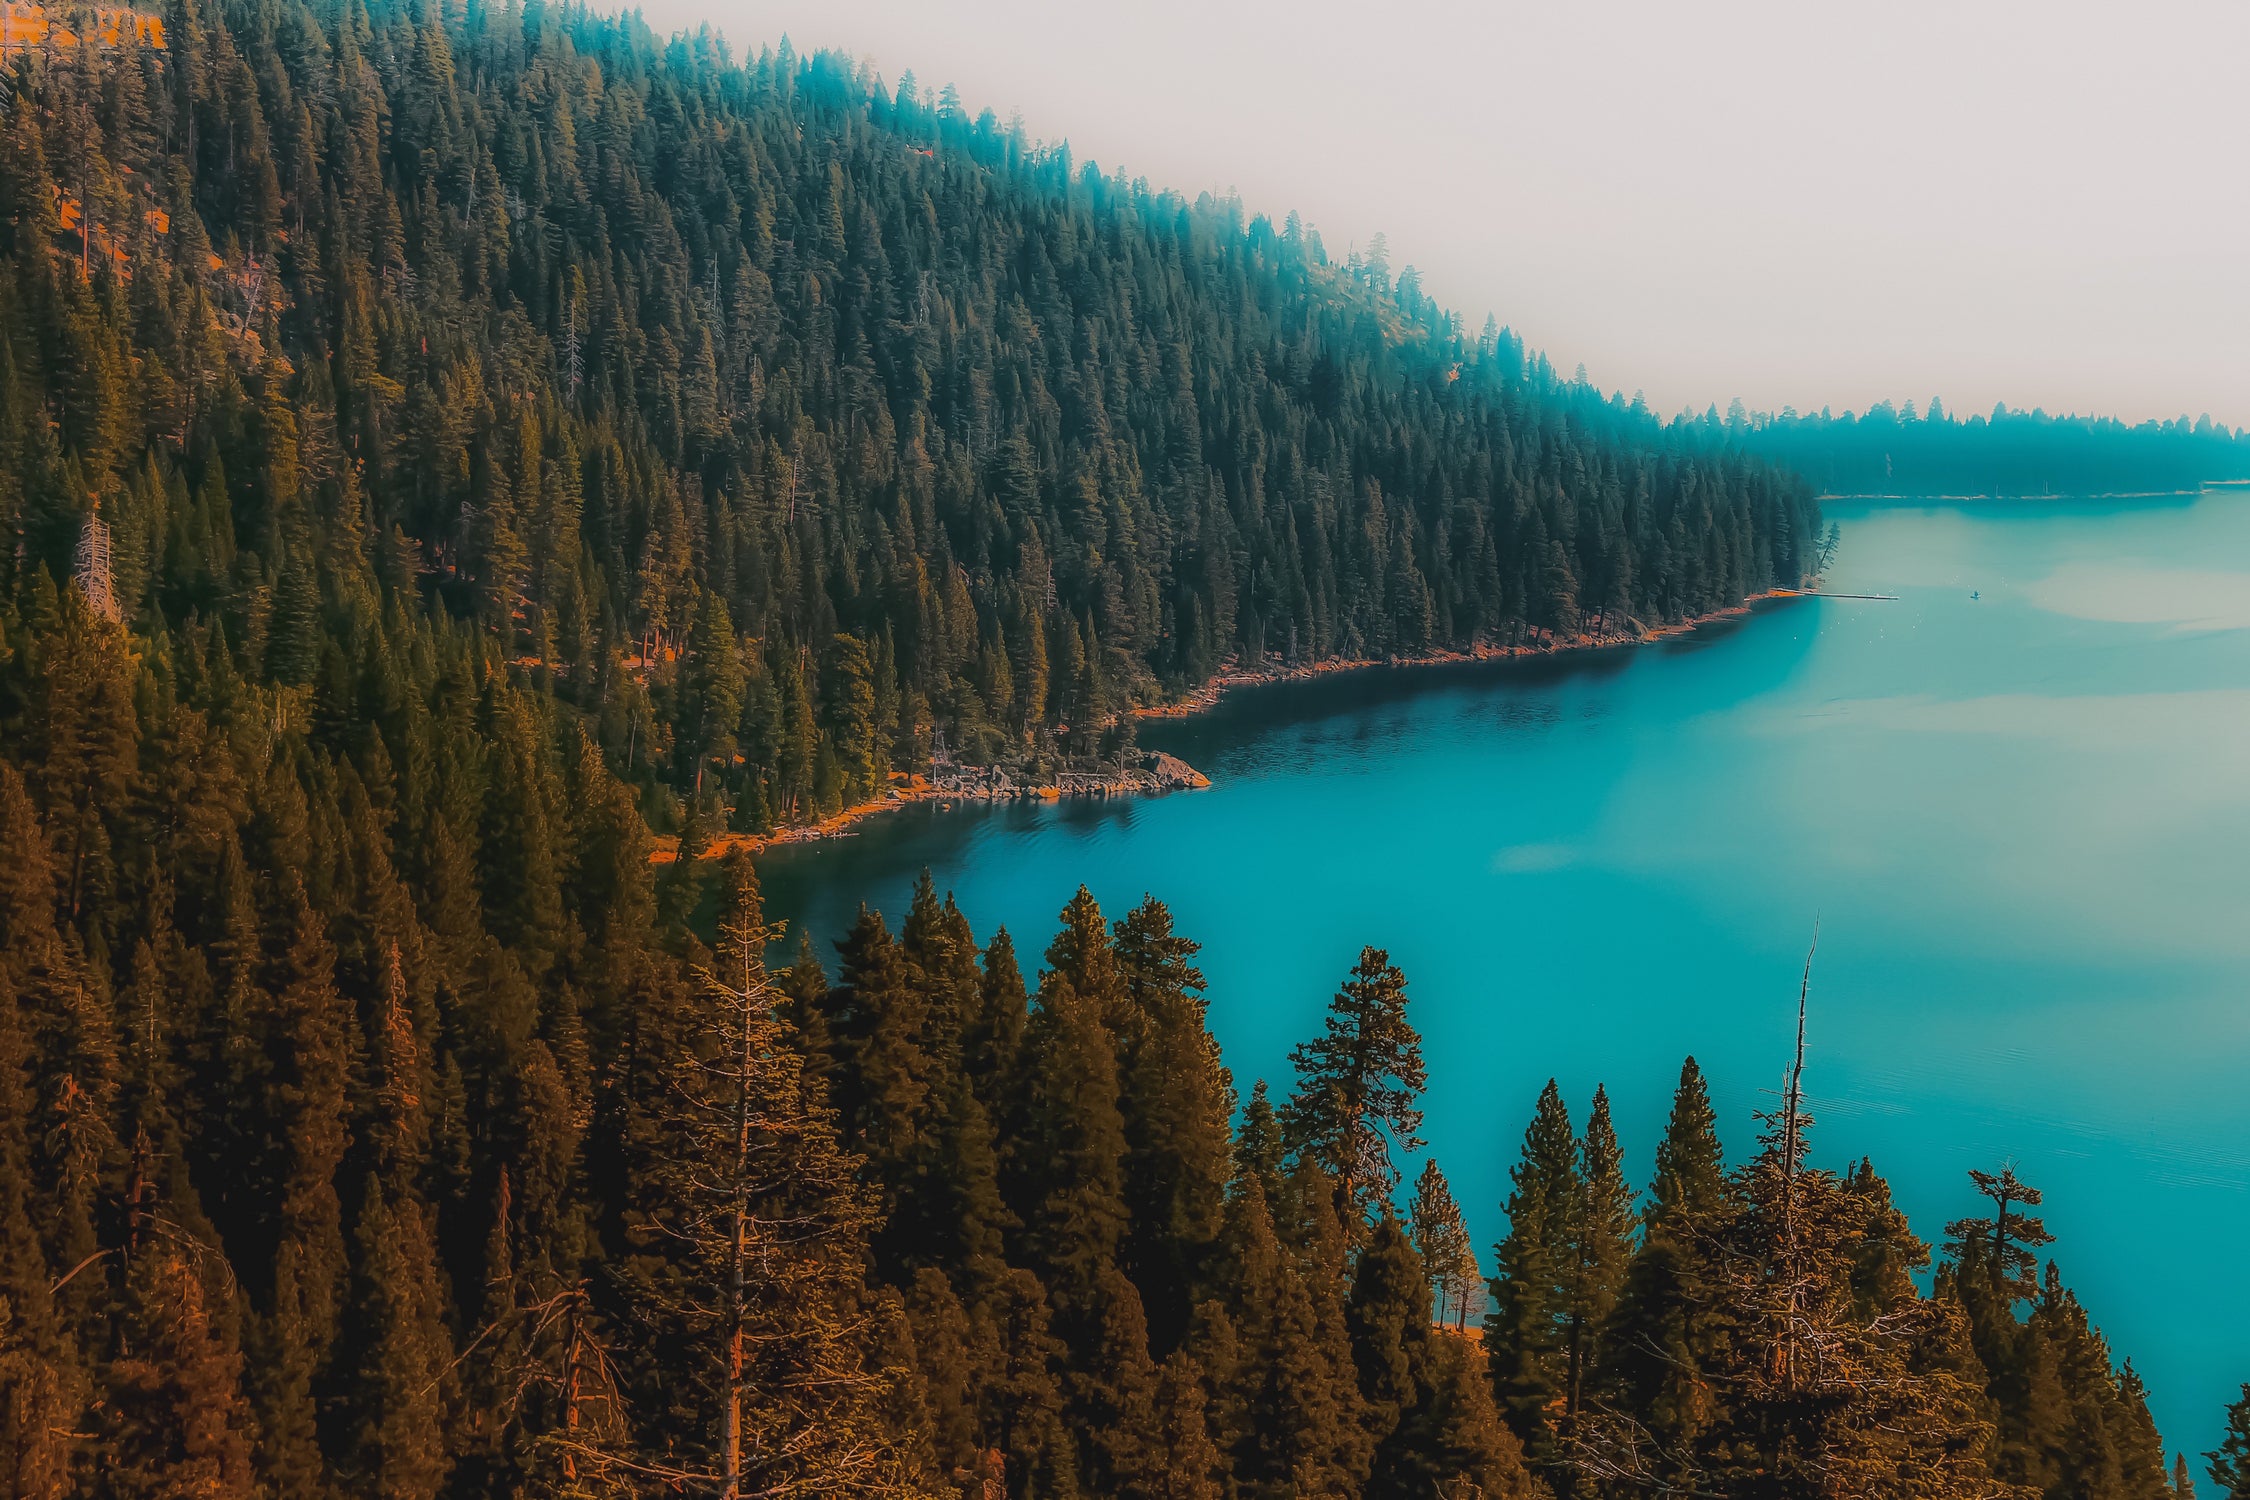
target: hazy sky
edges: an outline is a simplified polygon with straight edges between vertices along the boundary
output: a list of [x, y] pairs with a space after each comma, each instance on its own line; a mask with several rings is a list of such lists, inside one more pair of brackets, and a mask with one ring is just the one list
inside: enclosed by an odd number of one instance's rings
[[1167, 187], [1237, 189], [1253, 212], [1302, 212], [1336, 256], [1384, 231], [1396, 266], [1419, 266], [1428, 292], [1479, 322], [1487, 311], [1604, 387], [1643, 391], [1660, 411], [1742, 397], [1754, 407], [1860, 407], [1879, 399], [2109, 411], [2134, 418], [2202, 413], [2250, 424], [2250, 10], [2245, 0], [1938, 0], [1862, 4], [1412, 0], [1387, 5], [1301, 0], [653, 0], [646, 13], [659, 30], [709, 19], [741, 50], [788, 36], [802, 51], [836, 46], [932, 89], [951, 80], [971, 110], [1020, 111], [1031, 134]]

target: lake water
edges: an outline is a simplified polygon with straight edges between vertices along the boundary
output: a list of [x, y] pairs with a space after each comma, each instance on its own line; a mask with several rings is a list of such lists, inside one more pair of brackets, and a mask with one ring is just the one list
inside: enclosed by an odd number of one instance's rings
[[2135, 1359], [2169, 1446], [2198, 1455], [2217, 1441], [2222, 1407], [2250, 1372], [2250, 702], [2250, 494], [2196, 500], [1830, 508], [1844, 535], [1829, 589], [1901, 595], [1897, 602], [1803, 599], [1647, 648], [1548, 661], [1364, 672], [1237, 693], [1212, 714], [1144, 734], [1211, 774], [1212, 789], [1140, 801], [899, 813], [839, 842], [774, 851], [762, 865], [773, 912], [837, 937], [863, 899], [896, 918], [924, 865], [984, 933], [1006, 922], [1032, 968], [1063, 902], [1083, 880], [1113, 916], [1152, 891], [1205, 948], [1212, 1024], [1243, 1091], [1261, 1075], [1286, 1093], [1288, 1048], [1311, 1033], [1361, 943], [1386, 946], [1407, 975], [1429, 1062], [1426, 1133], [1487, 1248], [1537, 1091], [1553, 1075], [1580, 1119], [1597, 1081], [1608, 1085], [1636, 1181], [1644, 1181], [1683, 1054], [1709, 1074], [1731, 1156], [1740, 1157], [1786, 1066], [1800, 967], [1817, 918], [1807, 1071], [1816, 1157], [1833, 1166], [1870, 1154], [1925, 1239], [1979, 1206], [1964, 1171], [2010, 1159], [2044, 1192], [2055, 1257], [2118, 1353]]

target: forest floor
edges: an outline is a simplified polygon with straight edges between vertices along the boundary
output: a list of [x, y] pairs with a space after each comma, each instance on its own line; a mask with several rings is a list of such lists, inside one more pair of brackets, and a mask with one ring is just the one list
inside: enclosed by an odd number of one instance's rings
[[[1747, 615], [1761, 603], [1818, 594], [1816, 579], [1803, 588], [1771, 590], [1747, 597], [1743, 603], [1668, 625], [1623, 633], [1582, 634], [1534, 644], [1473, 647], [1467, 650], [1439, 650], [1389, 658], [1334, 658], [1299, 666], [1246, 669], [1230, 664], [1208, 683], [1171, 702], [1135, 708], [1133, 716], [1143, 719], [1181, 718], [1211, 710], [1225, 694], [1239, 688], [1386, 667], [1422, 666], [1531, 658], [1642, 645], [1683, 634], [1712, 623]], [[885, 812], [922, 802], [963, 802], [991, 800], [935, 787], [924, 776], [894, 774], [884, 794], [843, 809], [813, 823], [794, 825], [763, 834], [723, 832], [712, 837], [701, 858], [717, 862], [740, 850], [756, 854], [773, 846], [816, 841], [850, 834], [860, 822]], [[658, 835], [653, 838], [652, 864], [670, 864], [678, 859], [677, 835]], [[1016, 800], [1057, 800], [1062, 794], [1053, 786], [1024, 788]]]

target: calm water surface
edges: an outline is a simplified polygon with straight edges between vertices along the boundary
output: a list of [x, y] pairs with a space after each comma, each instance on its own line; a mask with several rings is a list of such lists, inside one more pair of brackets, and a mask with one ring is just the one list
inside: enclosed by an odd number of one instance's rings
[[1683, 1054], [1709, 1073], [1730, 1153], [1739, 1157], [1785, 1066], [1800, 964], [1818, 916], [1808, 1071], [1816, 1155], [1834, 1166], [1871, 1154], [1925, 1239], [1978, 1206], [1964, 1171], [2010, 1159], [2044, 1191], [2055, 1256], [2111, 1342], [2144, 1373], [2168, 1444], [2197, 1454], [2217, 1442], [2221, 1408], [2250, 1370], [2250, 715], [2250, 495], [2184, 501], [1847, 509], [1831, 589], [1900, 594], [1898, 602], [1801, 600], [1655, 647], [1565, 661], [1371, 672], [1238, 693], [1213, 714], [1145, 735], [1210, 773], [1213, 789], [1130, 803], [904, 812], [840, 842], [776, 851], [762, 867], [775, 914], [837, 937], [862, 899], [896, 917], [925, 865], [983, 933], [1004, 921], [1031, 963], [1081, 880], [1115, 916], [1152, 891], [1205, 950], [1212, 1024], [1243, 1091], [1259, 1076], [1286, 1092], [1288, 1048], [1310, 1034], [1362, 942], [1386, 946], [1407, 974], [1430, 1065], [1426, 1133], [1486, 1246], [1500, 1233], [1507, 1172], [1541, 1084], [1557, 1077], [1577, 1117], [1606, 1082], [1637, 1179], [1644, 1180]]

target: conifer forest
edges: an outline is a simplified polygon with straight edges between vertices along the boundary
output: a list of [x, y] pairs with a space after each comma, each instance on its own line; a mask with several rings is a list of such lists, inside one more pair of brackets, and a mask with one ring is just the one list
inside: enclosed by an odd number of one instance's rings
[[2213, 423], [2209, 416], [2140, 423], [1997, 408], [1963, 418], [1934, 397], [1925, 409], [1879, 401], [1864, 412], [1750, 415], [1737, 404], [1722, 424], [1715, 407], [1691, 424], [1711, 442], [1736, 445], [1800, 472], [1824, 494], [1996, 497], [2181, 494], [2208, 484], [2250, 481], [2250, 434]]
[[2038, 1189], [1997, 1164], [1974, 1180], [1991, 1211], [1917, 1236], [1873, 1166], [1820, 1170], [1795, 1092], [1757, 1120], [1719, 1120], [1688, 1061], [1649, 1183], [1628, 1180], [1606, 1097], [1536, 1101], [1497, 1244], [1479, 1244], [1418, 1132], [1425, 1073], [1403, 973], [1370, 947], [1272, 1088], [1231, 1077], [1207, 1025], [1197, 946], [1158, 900], [1106, 914], [1081, 890], [1048, 934], [984, 930], [927, 880], [897, 922], [870, 911], [833, 947], [768, 923], [748, 854], [696, 859], [714, 840], [811, 824], [945, 762], [1034, 771], [1130, 758], [1135, 711], [1187, 697], [1225, 671], [1628, 639], [1809, 581], [1825, 547], [1813, 484], [1749, 444], [1600, 395], [1493, 327], [1463, 329], [1377, 248], [1337, 260], [1301, 225], [1103, 175], [956, 100], [785, 46], [749, 59], [570, 6], [369, 0], [176, 0], [8, 49], [0, 74], [0, 914], [0, 1494], [147, 1500], [928, 1496], [987, 1500], [1684, 1496], [2250, 1500], [2250, 1385], [2219, 1453], [2168, 1458], [2135, 1373], [2047, 1260]]

